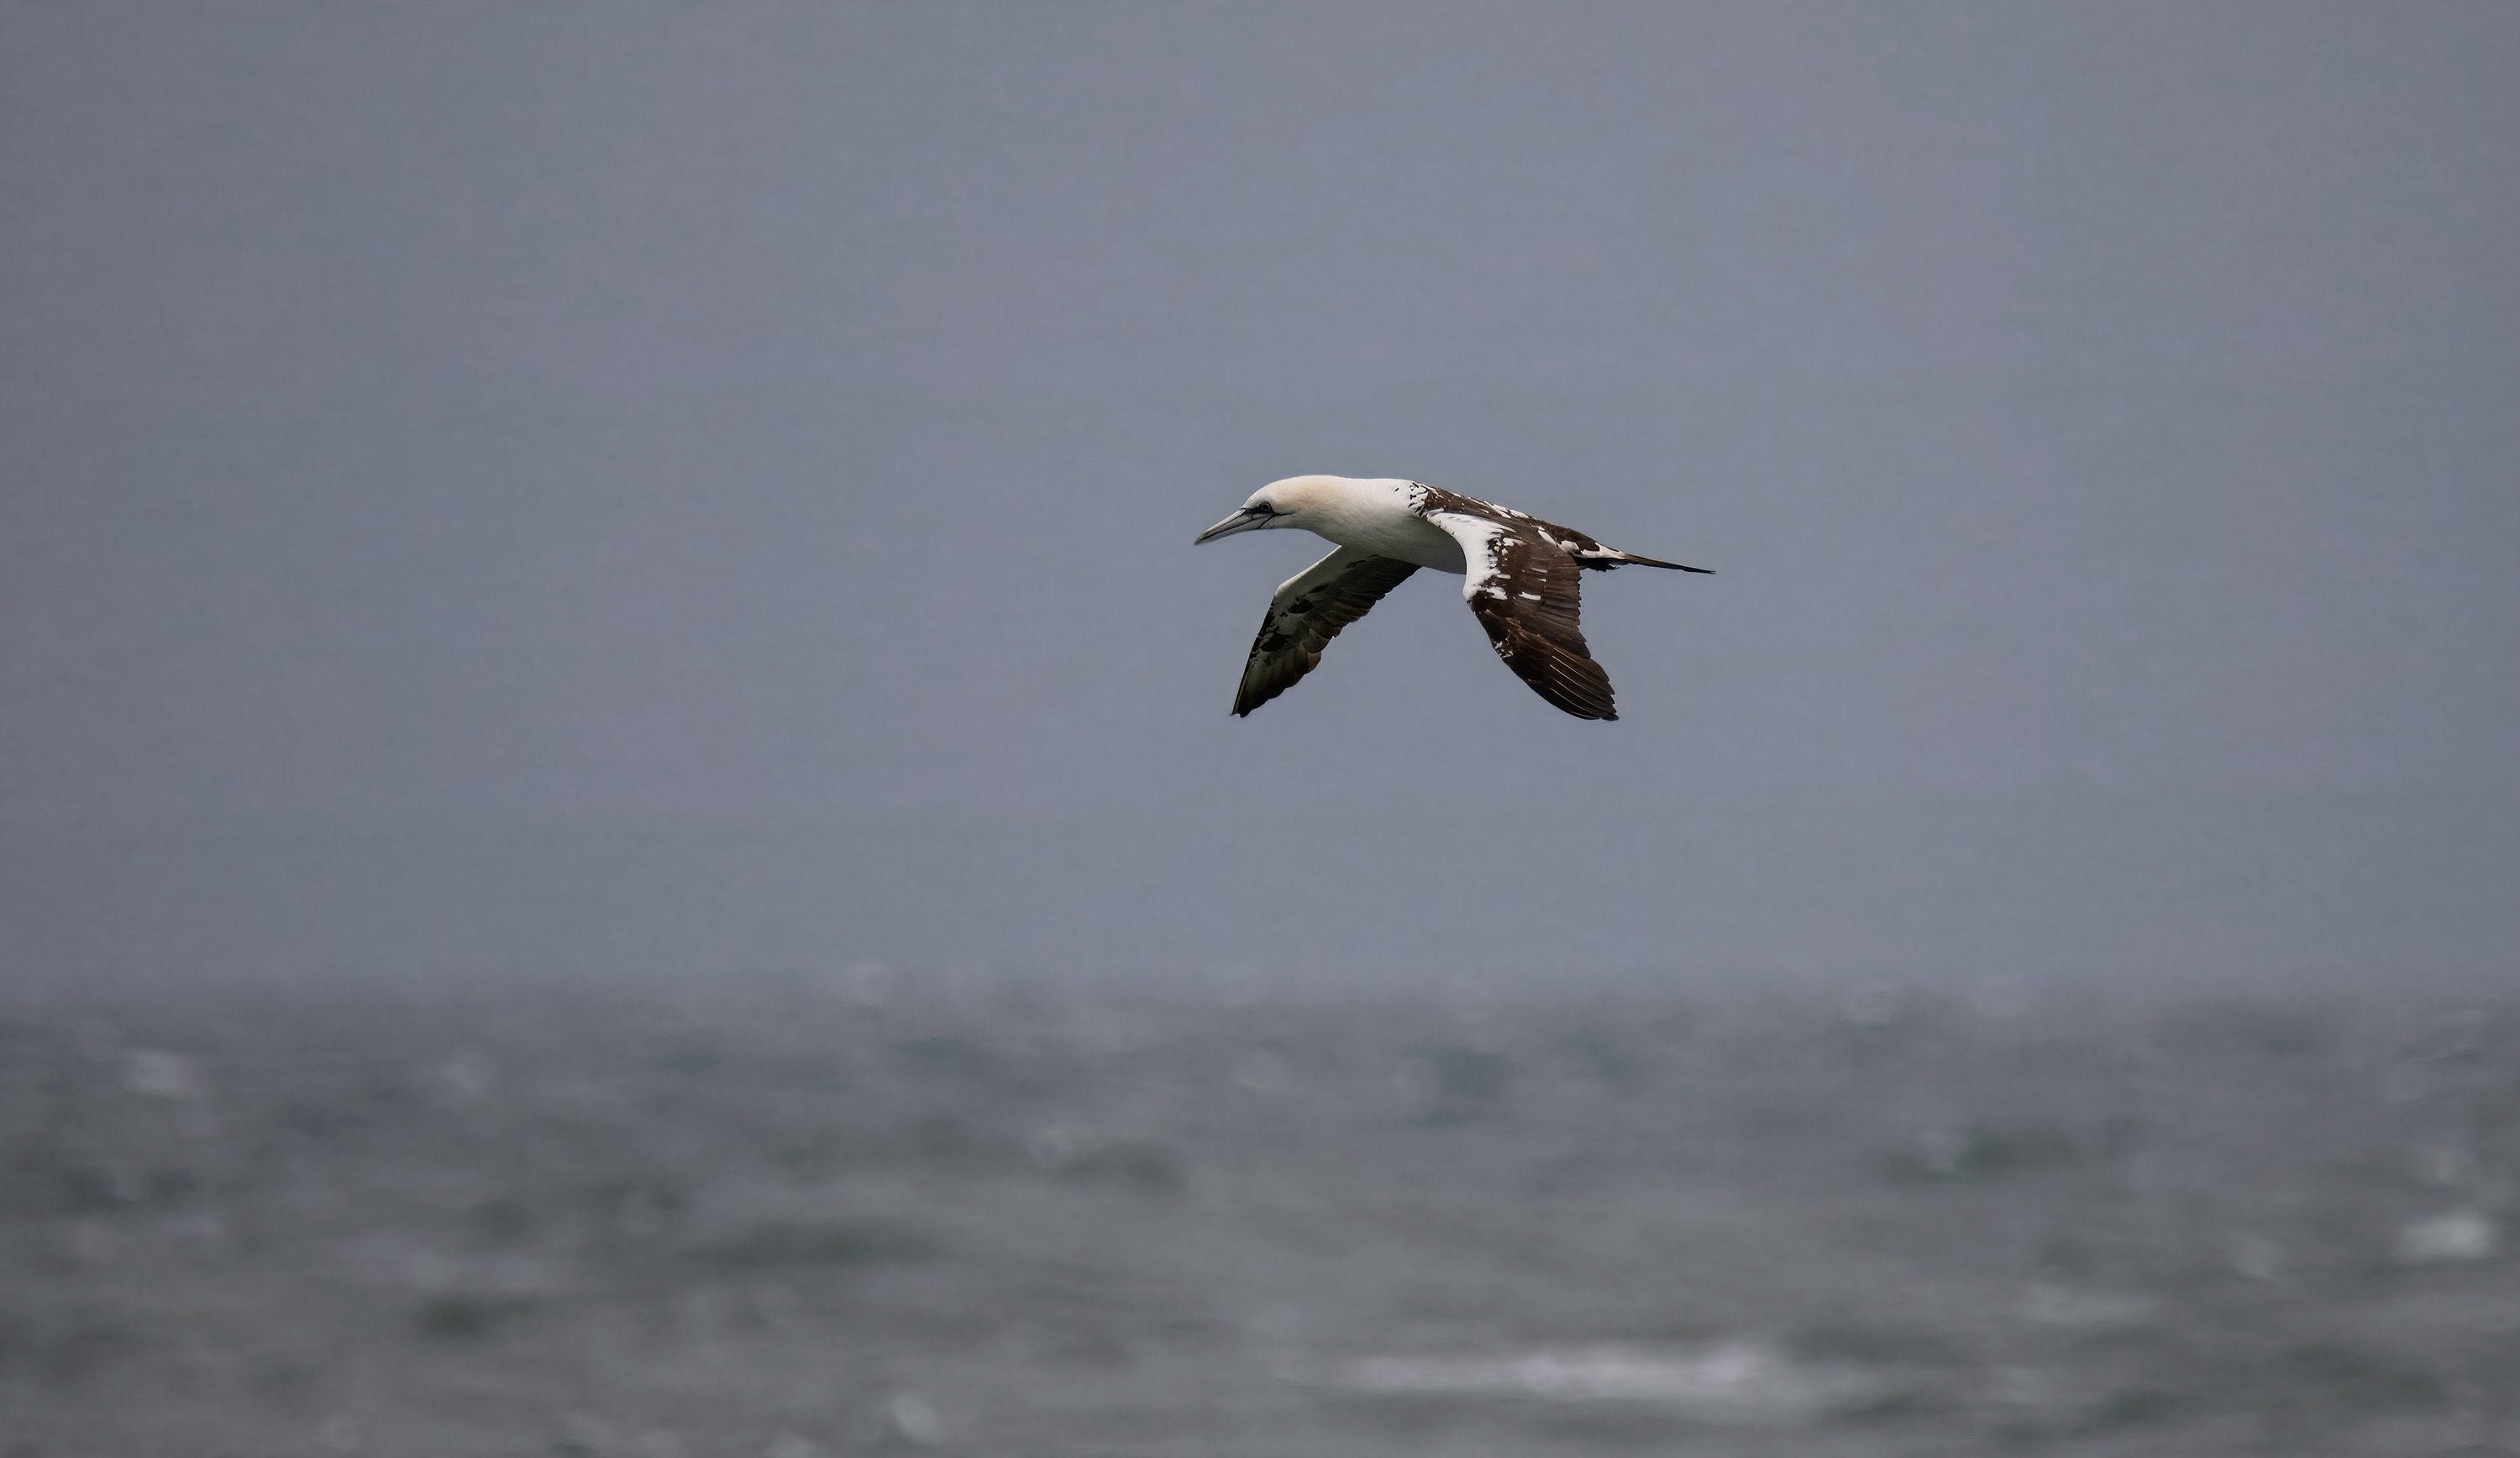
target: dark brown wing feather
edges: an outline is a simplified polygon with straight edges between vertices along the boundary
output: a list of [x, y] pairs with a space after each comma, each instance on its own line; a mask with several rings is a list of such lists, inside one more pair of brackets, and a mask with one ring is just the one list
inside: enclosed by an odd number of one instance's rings
[[1344, 627], [1360, 618], [1381, 597], [1417, 570], [1415, 564], [1340, 549], [1281, 589], [1274, 597], [1247, 661], [1232, 713], [1242, 717], [1294, 685], [1318, 664], [1324, 648]]
[[1711, 570], [1646, 557], [1608, 547], [1585, 534], [1503, 506], [1413, 482], [1418, 496], [1416, 510], [1432, 520], [1437, 512], [1492, 522], [1519, 531], [1536, 531], [1547, 542], [1569, 553], [1583, 569], [1607, 570], [1623, 565], [1642, 565], [1711, 575]]
[[1581, 568], [1573, 556], [1542, 540], [1523, 522], [1512, 522], [1487, 538], [1489, 570], [1484, 580], [1470, 584], [1467, 598], [1503, 661], [1546, 700], [1569, 714], [1582, 719], [1616, 720], [1613, 691], [1605, 671], [1591, 657], [1579, 625]]

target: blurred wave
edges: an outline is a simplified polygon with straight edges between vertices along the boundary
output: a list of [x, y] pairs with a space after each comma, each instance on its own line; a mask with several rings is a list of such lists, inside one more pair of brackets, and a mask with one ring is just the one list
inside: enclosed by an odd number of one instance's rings
[[2437, 1454], [2520, 1440], [2520, 1273], [2508, 1255], [2520, 1128], [2520, 1001], [2287, 995], [2124, 998], [1932, 990], [1271, 999], [944, 981], [860, 967], [831, 978], [640, 985], [18, 990], [0, 1011], [0, 1455], [524, 1453], [590, 1455], [1547, 1453]]

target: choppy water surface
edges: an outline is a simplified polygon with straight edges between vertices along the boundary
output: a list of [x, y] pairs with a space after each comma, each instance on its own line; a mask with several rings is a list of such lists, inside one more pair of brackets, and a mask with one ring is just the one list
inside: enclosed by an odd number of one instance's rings
[[1918, 993], [1262, 1002], [1002, 989], [946, 994], [861, 973], [821, 986], [19, 995], [0, 1019], [0, 1455], [1287, 1455], [2423, 1454], [2520, 1441], [2520, 1276], [2509, 1255], [2520, 1140], [2520, 1005], [2431, 1000], [1970, 1000]]

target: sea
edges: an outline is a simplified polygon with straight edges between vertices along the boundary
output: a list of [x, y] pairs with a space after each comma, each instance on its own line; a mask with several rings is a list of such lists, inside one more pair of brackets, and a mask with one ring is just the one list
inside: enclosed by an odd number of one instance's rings
[[1095, 1458], [1577, 1458], [1581, 1455], [2482, 1458], [2520, 1450], [2520, 996], [2358, 988], [2228, 991], [1825, 983], [1524, 982], [1408, 991], [952, 976], [868, 965], [777, 977], [55, 985], [0, 992], [0, 1458], [819, 1458], [856, 1454]]

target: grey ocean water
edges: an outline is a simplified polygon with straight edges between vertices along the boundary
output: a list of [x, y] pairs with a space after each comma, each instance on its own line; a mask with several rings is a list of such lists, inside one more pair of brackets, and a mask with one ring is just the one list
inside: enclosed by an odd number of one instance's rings
[[869, 965], [831, 978], [695, 985], [481, 985], [417, 995], [373, 986], [19, 994], [0, 1023], [7, 1202], [0, 1325], [0, 1451], [15, 1457], [295, 1454], [762, 1455], [887, 1453], [1230, 1455], [2431, 1454], [2520, 1438], [2520, 1274], [2506, 1249], [2520, 1140], [2520, 1003], [2440, 995], [2038, 994], [2012, 987], [1283, 997], [905, 978]]

